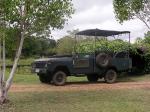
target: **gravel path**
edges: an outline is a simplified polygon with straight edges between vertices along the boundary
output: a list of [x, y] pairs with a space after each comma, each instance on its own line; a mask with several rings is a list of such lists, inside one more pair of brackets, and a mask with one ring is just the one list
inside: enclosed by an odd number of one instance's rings
[[79, 82], [80, 83], [68, 83], [64, 86], [56, 86], [44, 84], [29, 85], [13, 84], [10, 90], [12, 92], [35, 92], [52, 91], [76, 91], [89, 90], [93, 91], [91, 90], [105, 90], [109, 89], [107, 90], [128, 89], [137, 89], [141, 88], [146, 89], [150, 89], [150, 82], [124, 82], [112, 84], [100, 83], [95, 83], [93, 84], [85, 82], [86, 83], [82, 82], [83, 83]]

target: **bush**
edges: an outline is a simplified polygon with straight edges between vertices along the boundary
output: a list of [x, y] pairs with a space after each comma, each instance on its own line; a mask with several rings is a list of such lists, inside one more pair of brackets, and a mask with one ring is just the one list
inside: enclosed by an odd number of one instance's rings
[[[129, 50], [129, 43], [121, 40], [112, 40], [114, 41], [105, 40], [101, 39], [103, 40], [96, 41], [96, 43], [95, 43], [91, 41], [82, 41], [77, 43], [76, 51], [80, 53], [88, 52], [99, 51], [106, 51], [115, 53], [116, 52], [125, 51]], [[131, 45], [130, 47], [133, 49]], [[133, 51], [135, 51], [134, 49]]]

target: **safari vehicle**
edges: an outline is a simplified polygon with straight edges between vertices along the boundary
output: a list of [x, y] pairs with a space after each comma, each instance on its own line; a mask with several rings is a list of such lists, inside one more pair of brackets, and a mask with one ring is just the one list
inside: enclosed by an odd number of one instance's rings
[[[129, 49], [126, 49], [126, 51], [122, 51], [114, 53], [111, 53], [107, 51], [99, 51], [94, 49], [92, 52], [88, 53], [79, 53], [75, 51], [72, 55], [54, 56], [44, 59], [39, 59], [34, 61], [32, 65], [32, 71], [36, 73], [39, 77], [40, 81], [43, 83], [51, 83], [55, 85], [60, 86], [65, 85], [67, 76], [86, 76], [89, 82], [94, 82], [98, 81], [99, 78], [104, 78], [105, 82], [108, 83], [112, 83], [116, 82], [117, 77], [119, 73], [130, 70], [132, 67], [132, 60], [129, 56]], [[96, 46], [97, 39], [102, 37], [106, 37], [107, 38], [125, 34], [129, 36], [129, 41], [128, 41], [130, 44], [130, 32], [128, 31], [112, 31], [106, 30], [92, 29], [88, 29], [90, 30], [85, 30], [77, 33], [75, 36], [76, 43], [75, 48], [76, 50], [77, 44], [77, 36], [80, 40], [81, 36], [83, 40], [86, 37], [90, 38], [94, 38], [93, 47]]]

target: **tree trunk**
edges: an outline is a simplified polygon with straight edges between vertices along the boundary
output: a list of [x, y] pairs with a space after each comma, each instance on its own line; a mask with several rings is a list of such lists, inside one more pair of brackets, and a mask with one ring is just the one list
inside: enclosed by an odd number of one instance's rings
[[4, 33], [3, 40], [3, 48], [2, 46], [3, 52], [3, 57], [2, 55], [3, 59], [2, 58], [3, 63], [2, 61], [3, 65], [2, 66], [4, 67], [2, 69], [4, 70], [2, 71], [3, 73], [3, 81], [5, 81], [5, 77], [6, 65], [6, 60], [5, 56], [6, 58], [5, 47], [5, 35]]
[[[4, 79], [5, 71], [5, 40], [3, 39], [5, 39], [4, 35], [0, 36], [4, 38], [1, 38], [1, 39], [0, 43], [1, 41], [0, 45], [0, 63], [1, 61], [0, 66], [0, 94], [1, 92], [0, 97], [0, 103], [4, 103], [6, 101], [5, 96], [7, 96], [5, 93], [5, 83]], [[3, 60], [2, 58], [3, 56]]]
[[25, 37], [25, 35], [24, 37], [25, 32], [24, 30], [21, 34], [21, 38], [19, 47], [17, 52], [16, 53], [16, 54], [13, 65], [12, 69], [9, 75], [9, 77], [6, 83], [6, 86], [3, 82], [3, 86], [1, 86], [1, 90], [0, 103], [5, 103], [7, 100], [7, 95], [8, 91], [10, 88], [12, 84], [16, 69], [17, 69], [17, 65], [20, 57], [23, 45]]
[[[22, 3], [20, 9], [20, 13], [21, 11], [20, 15], [22, 18], [20, 21], [20, 30], [21, 34], [20, 37], [20, 41], [19, 45], [18, 50], [16, 53], [16, 54], [13, 65], [12, 69], [9, 75], [9, 77], [6, 83], [6, 85], [3, 80], [4, 79], [3, 75], [5, 74], [3, 74], [5, 72], [5, 68], [4, 65], [5, 67], [5, 62], [3, 62], [3, 72], [2, 74], [2, 70], [0, 70], [1, 73], [0, 74], [1, 78], [0, 76], [1, 80], [0, 78], [0, 90], [1, 88], [0, 103], [4, 104], [2, 103], [5, 103], [7, 101], [7, 97], [8, 91], [10, 88], [13, 82], [13, 77], [14, 79], [15, 72], [17, 68], [17, 66], [21, 53], [25, 37], [25, 31], [26, 33], [25, 26], [25, 22], [23, 18], [25, 15], [24, 9], [25, 10], [23, 7], [23, 4], [24, 0], [22, 0], [21, 3]], [[4, 54], [3, 54], [3, 56], [6, 56]], [[5, 58], [3, 57], [3, 58], [4, 60]], [[3, 50], [5, 50], [4, 48]], [[6, 52], [2, 52], [4, 53]]]
[[0, 100], [0, 104], [2, 104], [6, 102], [7, 100], [7, 93], [5, 89], [5, 83], [3, 82], [2, 86], [1, 84], [1, 89]]
[[11, 72], [9, 78], [6, 83], [6, 90], [7, 92], [10, 87], [12, 83], [15, 71], [16, 71], [17, 66], [21, 53], [24, 41], [25, 38], [24, 33], [23, 31], [21, 34], [21, 38], [19, 47], [17, 52], [15, 58]]

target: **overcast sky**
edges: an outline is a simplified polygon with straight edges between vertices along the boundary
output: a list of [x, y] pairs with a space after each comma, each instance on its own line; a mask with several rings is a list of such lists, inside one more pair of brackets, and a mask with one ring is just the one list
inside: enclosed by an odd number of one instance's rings
[[72, 16], [72, 19], [69, 20], [68, 24], [65, 25], [64, 29], [60, 30], [53, 31], [52, 34], [55, 39], [58, 39], [62, 37], [67, 34], [67, 31], [70, 30], [79, 29], [80, 31], [83, 30], [87, 29], [96, 28], [106, 30], [124, 30], [131, 31], [131, 37], [132, 41], [134, 41], [136, 37], [143, 37], [144, 33], [148, 32], [146, 27], [141, 21], [137, 20], [133, 20], [125, 22], [122, 25], [120, 24], [116, 21], [114, 13], [112, 0], [73, 0], [74, 7], [76, 11], [75, 12]]

